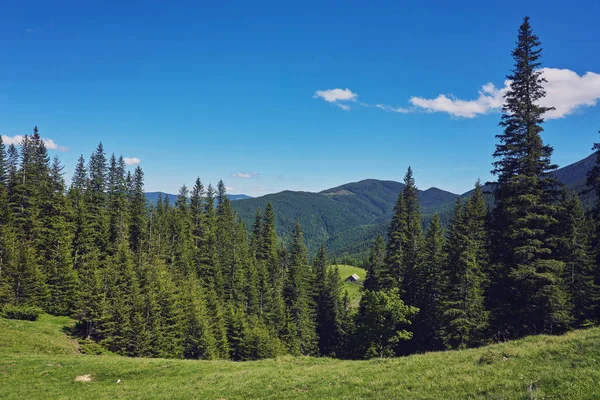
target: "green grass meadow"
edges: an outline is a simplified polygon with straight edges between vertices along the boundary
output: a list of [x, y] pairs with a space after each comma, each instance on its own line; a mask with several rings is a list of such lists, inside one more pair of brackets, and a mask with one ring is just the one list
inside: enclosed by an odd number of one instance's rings
[[[431, 353], [393, 359], [377, 359], [365, 361], [346, 361], [323, 358], [291, 357], [251, 362], [201, 361], [131, 358], [109, 355], [96, 356], [79, 354], [77, 344], [64, 333], [64, 326], [72, 323], [69, 319], [43, 315], [35, 322], [0, 319], [0, 399], [106, 399], [125, 398], [150, 399], [469, 399], [600, 399], [600, 328], [587, 329], [560, 336], [539, 336], [477, 349]], [[91, 382], [77, 382], [74, 378], [89, 375]]]

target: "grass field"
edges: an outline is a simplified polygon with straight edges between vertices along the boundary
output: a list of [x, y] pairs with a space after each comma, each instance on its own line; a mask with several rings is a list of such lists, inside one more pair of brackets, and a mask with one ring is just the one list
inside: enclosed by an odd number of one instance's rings
[[[361, 268], [348, 265], [343, 265], [338, 265], [340, 277], [343, 283], [342, 290], [346, 290], [348, 292], [351, 302], [351, 306], [357, 307], [361, 296], [360, 291], [363, 285], [364, 280], [366, 276], [366, 271]], [[345, 282], [345, 279], [351, 275], [356, 273], [360, 278], [359, 282]]]
[[[285, 358], [241, 363], [222, 361], [195, 361], [131, 358], [116, 356], [93, 356], [77, 354], [77, 345], [63, 333], [63, 327], [71, 321], [65, 318], [42, 316], [39, 321], [31, 322], [0, 319], [0, 399], [103, 399], [126, 398], [153, 399], [362, 399], [366, 398], [385, 399], [600, 399], [600, 328], [587, 329], [556, 337], [540, 336], [478, 349], [433, 353], [402, 358], [364, 361], [344, 361], [321, 358]], [[92, 381], [80, 382], [74, 379], [83, 376]]]

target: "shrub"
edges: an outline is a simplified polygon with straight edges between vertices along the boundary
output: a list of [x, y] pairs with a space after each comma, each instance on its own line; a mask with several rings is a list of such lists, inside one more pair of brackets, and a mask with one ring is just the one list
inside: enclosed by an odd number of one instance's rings
[[90, 339], [78, 339], [79, 349], [80, 353], [88, 355], [100, 355], [111, 354], [108, 350], [98, 343]]
[[5, 305], [2, 310], [3, 316], [10, 319], [33, 321], [35, 321], [38, 319], [39, 315], [42, 311], [39, 307], [25, 306]]

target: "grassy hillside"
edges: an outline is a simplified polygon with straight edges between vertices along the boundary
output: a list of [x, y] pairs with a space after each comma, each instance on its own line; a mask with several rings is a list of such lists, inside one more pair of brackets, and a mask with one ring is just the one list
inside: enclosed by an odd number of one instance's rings
[[[539, 336], [473, 350], [432, 353], [395, 359], [378, 359], [367, 361], [345, 361], [303, 357], [240, 363], [224, 361], [193, 361], [154, 359], [137, 359], [114, 356], [91, 356], [75, 354], [75, 345], [61, 330], [67, 319], [43, 316], [38, 322], [29, 322], [0, 319], [0, 397], [7, 399], [106, 399], [123, 398], [158, 399], [170, 398], [233, 399], [355, 399], [363, 398], [384, 399], [400, 398], [421, 399], [600, 399], [600, 328], [584, 330], [557, 337]], [[74, 381], [78, 376], [91, 381]]]

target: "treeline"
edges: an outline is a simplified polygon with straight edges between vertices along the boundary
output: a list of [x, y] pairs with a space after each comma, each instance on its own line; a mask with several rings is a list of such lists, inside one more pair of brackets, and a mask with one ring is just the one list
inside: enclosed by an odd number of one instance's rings
[[101, 143], [87, 162], [80, 157], [68, 191], [62, 176], [62, 167], [57, 158], [50, 162], [44, 142], [35, 127], [33, 134], [24, 138], [20, 151], [13, 144], [6, 149], [0, 139], [0, 304], [36, 306], [51, 314], [72, 316], [78, 320], [78, 332], [83, 338], [95, 341], [117, 353], [134, 356], [245, 360], [272, 357], [283, 354], [341, 354], [341, 336], [347, 308], [344, 304], [337, 270], [328, 268], [323, 248], [310, 268], [301, 226], [297, 225], [287, 248], [275, 234], [275, 217], [270, 204], [256, 219], [250, 234], [234, 212], [221, 181], [215, 190], [210, 184], [206, 189], [198, 178], [190, 192], [184, 185], [174, 205], [161, 197], [155, 206], [148, 206], [143, 189], [144, 174], [139, 166], [132, 173], [126, 170], [124, 159], [113, 156], [107, 159]]

